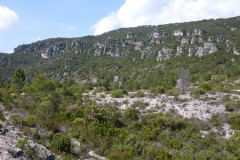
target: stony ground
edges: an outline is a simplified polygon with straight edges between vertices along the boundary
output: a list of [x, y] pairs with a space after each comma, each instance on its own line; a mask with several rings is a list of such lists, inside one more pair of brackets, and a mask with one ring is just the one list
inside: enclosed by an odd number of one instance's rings
[[[16, 145], [20, 139], [27, 137], [26, 135], [19, 131], [19, 129], [8, 124], [6, 122], [9, 118], [10, 117], [10, 113], [4, 110], [4, 106], [0, 103], [0, 108], [3, 109], [4, 113], [3, 113], [6, 120], [4, 121], [0, 121], [0, 122], [3, 126], [0, 133], [0, 160], [17, 160], [19, 159], [24, 160], [28, 158], [23, 157], [23, 151], [20, 149], [16, 147]], [[27, 142], [30, 146], [32, 148], [38, 149], [38, 153], [37, 151], [38, 156], [42, 158], [43, 159], [52, 160], [56, 159], [55, 157], [48, 149], [41, 145], [34, 142], [34, 140], [29, 137]], [[4, 133], [4, 130], [6, 131], [8, 132]]]
[[[144, 97], [138, 97], [134, 96], [137, 92], [130, 92], [122, 98], [112, 98], [110, 93], [108, 94], [104, 92], [93, 94], [93, 92], [86, 93], [83, 95], [84, 99], [88, 98], [97, 102], [98, 105], [102, 106], [107, 104], [117, 106], [123, 111], [127, 108], [132, 106], [136, 101], [142, 101], [145, 105], [144, 107], [138, 108], [143, 115], [149, 111], [157, 113], [158, 112], [165, 112], [170, 111], [174, 112], [179, 115], [180, 115], [184, 118], [196, 118], [203, 121], [209, 121], [212, 115], [215, 114], [224, 115], [229, 113], [225, 109], [224, 102], [224, 98], [229, 94], [227, 93], [218, 92], [213, 94], [207, 93], [197, 98], [189, 92], [179, 95], [178, 97], [174, 96], [169, 96], [165, 94], [152, 94], [147, 91], [144, 91]], [[224, 122], [222, 128], [218, 129], [213, 127], [212, 130], [222, 132], [224, 131], [223, 137], [228, 138], [234, 134], [234, 130], [230, 129], [229, 123]], [[238, 92], [229, 95], [232, 102], [236, 102], [240, 96]], [[204, 131], [203, 134], [204, 137]]]

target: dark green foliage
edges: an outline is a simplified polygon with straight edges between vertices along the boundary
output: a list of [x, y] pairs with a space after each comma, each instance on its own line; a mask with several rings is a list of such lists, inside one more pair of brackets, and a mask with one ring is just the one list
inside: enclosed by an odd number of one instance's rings
[[124, 115], [127, 120], [134, 121], [138, 119], [139, 115], [140, 115], [139, 110], [131, 107], [130, 107], [125, 110]]
[[211, 122], [212, 122], [214, 126], [218, 127], [222, 127], [222, 123], [219, 119], [219, 116], [217, 114], [213, 114], [211, 118]]
[[122, 89], [119, 89], [112, 92], [112, 97], [115, 98], [121, 98], [125, 95], [123, 94], [127, 94], [127, 91]]
[[10, 119], [10, 123], [12, 123], [12, 125], [17, 126], [22, 126], [24, 121], [23, 122], [23, 118], [17, 114], [13, 114], [11, 115], [9, 121]]
[[196, 89], [195, 88], [194, 93], [196, 96], [205, 94], [206, 91], [202, 88], [197, 88], [199, 89]]
[[71, 140], [66, 136], [59, 133], [56, 133], [53, 137], [53, 139], [51, 141], [51, 149], [52, 149], [57, 152], [63, 152], [70, 153], [72, 148]]
[[165, 90], [163, 86], [157, 86], [156, 91], [158, 94], [162, 94], [165, 93]]
[[140, 109], [144, 109], [146, 107], [145, 103], [140, 100], [136, 100], [138, 101], [134, 101], [132, 105], [130, 106], [134, 108], [138, 107]]
[[202, 85], [202, 88], [206, 91], [210, 91], [211, 90], [211, 86], [207, 83], [206, 83]]
[[23, 69], [21, 68], [17, 68], [14, 72], [13, 79], [12, 80], [13, 84], [16, 84], [18, 88], [18, 89], [23, 87], [26, 77], [26, 75]]
[[230, 113], [228, 117], [228, 121], [231, 125], [231, 128], [236, 130], [240, 130], [240, 114], [238, 113]]
[[23, 149], [27, 143], [28, 139], [29, 138], [25, 138], [23, 139], [19, 139], [18, 143], [16, 145], [17, 148]]
[[144, 92], [141, 91], [137, 91], [135, 95], [137, 97], [144, 97], [145, 96]]
[[234, 110], [234, 107], [232, 103], [226, 103], [225, 106], [226, 111], [231, 112], [235, 111]]
[[225, 146], [226, 150], [235, 156], [237, 156], [233, 159], [240, 159], [240, 149], [239, 151], [240, 147], [240, 132], [237, 132], [225, 142]]
[[113, 98], [122, 98], [123, 97], [123, 93], [122, 90], [117, 90], [113, 92], [112, 95]]
[[31, 115], [27, 118], [26, 123], [27, 125], [31, 127], [36, 125], [37, 121], [36, 117], [35, 116], [31, 116]]
[[4, 121], [5, 119], [3, 112], [3, 111], [0, 107], [0, 120]]

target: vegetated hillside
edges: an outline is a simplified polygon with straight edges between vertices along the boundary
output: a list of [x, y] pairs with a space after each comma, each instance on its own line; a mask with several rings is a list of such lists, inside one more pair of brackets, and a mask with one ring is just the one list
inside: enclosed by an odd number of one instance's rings
[[181, 68], [187, 69], [193, 82], [204, 78], [209, 75], [226, 75], [229, 77], [236, 77], [240, 71], [239, 65], [240, 45], [239, 37], [240, 33], [240, 17], [228, 18], [230, 19], [205, 20], [196, 22], [182, 23], [154, 26], [143, 26], [132, 28], [124, 28], [108, 32], [98, 36], [90, 36], [78, 38], [58, 38], [45, 40], [26, 45], [21, 45], [14, 49], [14, 53], [9, 55], [0, 54], [0, 65], [1, 79], [5, 80], [9, 78], [16, 67], [21, 66], [30, 78], [35, 75], [41, 73], [46, 73], [51, 78], [56, 78], [60, 79], [69, 78], [73, 78], [79, 82], [94, 82], [96, 86], [103, 86], [110, 89], [114, 80], [114, 76], [118, 76], [118, 87], [134, 90], [141, 88], [148, 89], [158, 86], [163, 86], [168, 89], [175, 87]]
[[[0, 53], [0, 72], [1, 76], [0, 91], [0, 134], [1, 150], [3, 159], [24, 158], [30, 158], [37, 159], [45, 157], [52, 159], [60, 155], [62, 159], [87, 159], [91, 158], [104, 159], [151, 159], [239, 159], [240, 129], [240, 38], [240, 17], [232, 18], [156, 26], [142, 26], [134, 28], [119, 29], [97, 36], [90, 36], [79, 38], [59, 38], [40, 41], [27, 45], [18, 46], [11, 55]], [[6, 146], [11, 136], [17, 138]]]

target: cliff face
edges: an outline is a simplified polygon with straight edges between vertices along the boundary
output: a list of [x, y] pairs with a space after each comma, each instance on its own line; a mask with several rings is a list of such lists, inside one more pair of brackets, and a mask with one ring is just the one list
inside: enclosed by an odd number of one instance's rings
[[19, 46], [14, 49], [14, 53], [10, 55], [0, 54], [0, 68], [4, 68], [1, 70], [9, 70], [10, 74], [17, 66], [21, 66], [28, 72], [35, 75], [39, 70], [47, 73], [52, 77], [64, 78], [64, 76], [75, 77], [77, 72], [83, 68], [81, 65], [86, 64], [89, 58], [95, 60], [100, 58], [96, 57], [107, 57], [104, 59], [109, 59], [109, 63], [112, 63], [111, 56], [116, 61], [122, 57], [128, 57], [135, 61], [138, 57], [143, 60], [146, 60], [157, 65], [157, 63], [165, 61], [175, 57], [183, 56], [187, 57], [202, 57], [210, 54], [219, 53], [226, 53], [240, 55], [239, 39], [240, 31], [239, 29], [240, 25], [239, 17], [236, 17], [227, 19], [206, 20], [195, 22], [172, 24], [157, 26], [142, 26], [134, 28], [124, 28], [105, 33], [99, 36], [89, 36], [77, 38], [61, 38], [49, 39], [32, 43], [33, 44], [24, 44]]

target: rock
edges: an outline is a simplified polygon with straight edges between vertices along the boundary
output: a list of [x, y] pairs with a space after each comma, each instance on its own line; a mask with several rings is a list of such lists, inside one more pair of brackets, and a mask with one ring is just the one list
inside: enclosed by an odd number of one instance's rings
[[217, 37], [216, 40], [218, 43], [224, 42], [225, 39], [222, 37]]
[[206, 42], [205, 44], [204, 42], [204, 47], [199, 47], [197, 51], [196, 56], [201, 57], [202, 56], [216, 52], [217, 52], [217, 49], [216, 44], [208, 42]]
[[232, 63], [235, 63], [236, 61], [233, 57], [231, 60]]
[[195, 53], [195, 49], [191, 48], [189, 48], [188, 54], [189, 52], [188, 56], [190, 57]]
[[136, 42], [135, 50], [141, 50], [142, 45], [143, 47], [143, 42]]
[[184, 34], [184, 32], [182, 30], [178, 29], [179, 30], [175, 30], [173, 34], [175, 36], [183, 36]]
[[215, 38], [211, 36], [209, 36], [208, 41], [209, 41], [212, 42], [210, 41], [215, 41]]
[[237, 48], [233, 48], [234, 54], [235, 55], [239, 56], [240, 54], [236, 49]]
[[162, 64], [160, 64], [154, 67], [156, 69], [163, 69], [165, 66]]
[[155, 29], [153, 33], [150, 35], [155, 39], [160, 38], [166, 35], [165, 34], [165, 33], [160, 31], [157, 29]]
[[98, 160], [109, 160], [107, 158], [103, 157], [102, 157], [98, 155], [93, 151], [90, 151], [88, 154], [92, 157], [96, 158]]
[[176, 56], [180, 56], [184, 51], [184, 47], [179, 46], [178, 45], [177, 50]]
[[148, 58], [150, 58], [152, 54], [152, 50], [151, 52], [152, 47], [148, 47], [144, 48], [141, 52], [141, 59]]
[[160, 52], [159, 50], [158, 56], [156, 60], [157, 61], [159, 62], [165, 60], [169, 59], [172, 55], [172, 49], [168, 48], [170, 47], [164, 46]]
[[126, 37], [127, 39], [132, 38], [134, 38], [139, 37], [139, 33], [131, 33], [129, 32]]
[[189, 30], [186, 35], [189, 36], [193, 35], [192, 34]]
[[63, 76], [70, 76], [70, 73], [68, 72], [64, 72]]
[[17, 148], [13, 150], [9, 150], [9, 152], [12, 156], [13, 158], [17, 158], [23, 155], [23, 151], [21, 149]]
[[189, 39], [184, 39], [186, 38], [182, 39], [181, 44], [182, 46], [186, 44], [189, 44]]
[[94, 55], [96, 56], [100, 56], [102, 52], [100, 49], [96, 49]]
[[197, 40], [197, 38], [196, 37], [192, 37], [191, 42], [191, 44], [195, 44]]
[[176, 88], [181, 89], [182, 89], [183, 83], [182, 79], [178, 79], [177, 82]]
[[118, 82], [119, 80], [119, 76], [114, 76], [114, 82]]
[[231, 28], [231, 31], [237, 31], [237, 28]]
[[90, 81], [93, 83], [97, 83], [98, 79], [97, 77], [92, 77]]
[[201, 36], [203, 32], [202, 30], [198, 29], [194, 29], [194, 35], [199, 36]]

